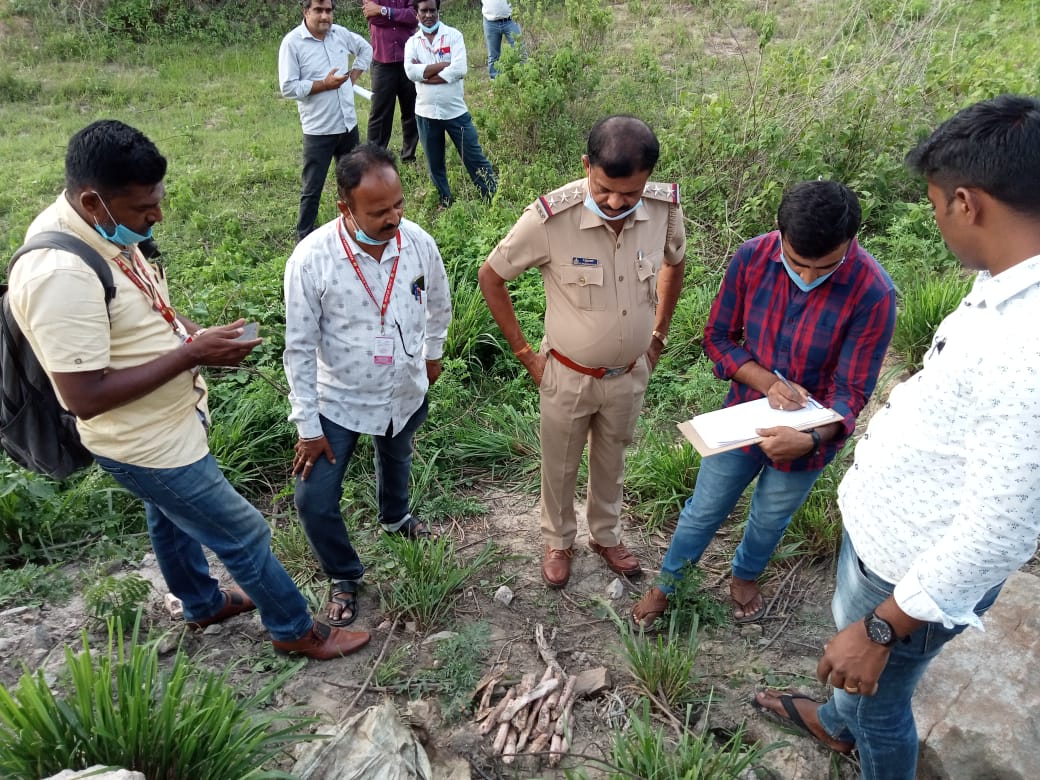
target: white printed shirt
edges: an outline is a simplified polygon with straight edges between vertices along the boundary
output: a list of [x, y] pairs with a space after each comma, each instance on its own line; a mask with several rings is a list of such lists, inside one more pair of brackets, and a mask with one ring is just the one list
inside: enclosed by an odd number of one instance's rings
[[[460, 31], [441, 22], [431, 42], [420, 29], [405, 44], [404, 62], [405, 72], [409, 79], [416, 83], [416, 96], [415, 114], [430, 119], [444, 120], [453, 119], [467, 112], [468, 108], [465, 102], [463, 81], [467, 71], [467, 55], [464, 40]], [[447, 84], [429, 84], [423, 82], [423, 74], [427, 65], [445, 61], [452, 63], [438, 74]]]
[[302, 23], [284, 36], [279, 49], [278, 68], [281, 96], [296, 100], [304, 135], [332, 135], [345, 133], [357, 126], [353, 87], [349, 78], [340, 88], [312, 94], [313, 83], [324, 79], [334, 67], [341, 76], [353, 70], [365, 71], [369, 68], [372, 58], [372, 47], [363, 37], [339, 25], [333, 24], [323, 39], [319, 40]]
[[[391, 423], [398, 432], [421, 405], [428, 388], [425, 360], [441, 359], [451, 315], [449, 285], [439, 250], [431, 236], [410, 220], [402, 220], [400, 227], [400, 259], [382, 332], [380, 324], [380, 311], [398, 248], [392, 239], [378, 262], [350, 236], [346, 238], [377, 303], [372, 300], [349, 261], [341, 240], [348, 232], [341, 218], [323, 225], [298, 244], [287, 264], [284, 281], [286, 304], [286, 348], [283, 361], [290, 387], [291, 420], [302, 438], [322, 436], [319, 414], [344, 428], [361, 433], [384, 435]], [[376, 363], [377, 336], [392, 336], [394, 362], [390, 365]]]
[[855, 462], [839, 486], [839, 501], [845, 526], [864, 565], [895, 586], [894, 598], [902, 610], [918, 620], [982, 627], [972, 609], [986, 591], [1004, 580], [1034, 554], [1040, 528], [1040, 341], [1036, 333], [1036, 313], [1040, 308], [1040, 255], [1021, 262], [995, 276], [980, 272], [970, 293], [939, 327], [921, 371], [893, 390], [887, 405], [874, 416], [855, 452]]

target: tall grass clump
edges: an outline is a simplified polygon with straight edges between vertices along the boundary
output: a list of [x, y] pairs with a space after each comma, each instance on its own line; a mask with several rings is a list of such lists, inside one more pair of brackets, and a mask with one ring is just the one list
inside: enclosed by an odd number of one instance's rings
[[139, 641], [137, 626], [124, 644], [121, 626], [110, 627], [107, 648], [91, 648], [84, 632], [81, 652], [66, 648], [66, 672], [54, 691], [48, 684], [42, 670], [33, 675], [26, 670], [13, 691], [0, 686], [0, 776], [29, 780], [53, 774], [66, 768], [83, 769], [94, 765], [117, 766], [142, 772], [146, 777], [168, 780], [219, 780], [290, 777], [284, 773], [263, 768], [292, 743], [315, 738], [306, 729], [313, 720], [289, 713], [262, 712], [259, 706], [299, 668], [293, 666], [272, 678], [260, 692], [244, 699], [227, 683], [228, 670], [220, 674], [195, 670], [187, 656], [178, 651], [170, 665], [160, 665], [156, 643]]
[[900, 302], [899, 312], [891, 346], [902, 356], [906, 369], [917, 372], [922, 366], [925, 355], [942, 320], [956, 308], [971, 288], [972, 280], [960, 275], [949, 274], [938, 278], [927, 279], [904, 290]]
[[662, 705], [673, 706], [685, 704], [692, 697], [694, 683], [693, 670], [698, 648], [698, 632], [699, 622], [696, 617], [688, 622], [689, 628], [685, 631], [679, 627], [681, 619], [675, 610], [670, 610], [668, 617], [667, 630], [649, 637], [633, 628], [628, 621], [614, 616], [620, 632], [620, 654], [630, 674], [645, 693], [656, 698]]

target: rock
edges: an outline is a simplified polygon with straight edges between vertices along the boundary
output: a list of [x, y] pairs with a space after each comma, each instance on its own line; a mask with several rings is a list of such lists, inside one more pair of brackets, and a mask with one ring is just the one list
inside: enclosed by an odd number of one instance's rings
[[405, 632], [411, 634], [415, 634], [417, 630], [417, 623], [414, 621], [407, 621], [404, 626]]
[[501, 585], [496, 591], [494, 595], [494, 600], [504, 606], [509, 606], [514, 598], [514, 593], [507, 585]]
[[1040, 613], [1034, 608], [1040, 598], [1040, 577], [1020, 572], [1010, 576], [993, 608], [984, 617], [985, 633], [970, 627], [945, 646], [919, 683], [912, 703], [921, 743], [918, 777], [970, 780], [984, 777], [1005, 780], [1033, 780], [1040, 777], [1040, 754], [1036, 749], [1037, 725], [1040, 721], [1040, 688], [1035, 684], [1036, 671], [1040, 666]]
[[156, 651], [161, 656], [165, 656], [176, 650], [179, 645], [180, 639], [180, 633], [175, 631], [170, 631], [161, 635], [156, 643]]
[[447, 640], [458, 636], [457, 632], [447, 631], [441, 631], [426, 637], [421, 643], [423, 646]]
[[607, 597], [613, 600], [616, 600], [620, 598], [624, 595], [625, 589], [623, 584], [619, 579], [615, 578], [606, 588], [606, 593]]
[[392, 702], [386, 701], [352, 717], [336, 729], [330, 739], [305, 744], [291, 772], [305, 780], [433, 780], [432, 768], [425, 750], [412, 733], [401, 721]]
[[96, 765], [84, 770], [75, 770], [67, 769], [45, 780], [77, 780], [81, 778], [90, 778], [90, 780], [146, 780], [146, 776], [140, 772], [124, 769], [110, 770], [106, 771], [106, 766]]
[[171, 593], [166, 593], [164, 597], [164, 604], [171, 617], [175, 619], [179, 619], [183, 617], [183, 607], [180, 599]]
[[32, 631], [32, 642], [34, 648], [48, 649], [52, 647], [53, 641], [45, 624], [40, 623], [35, 626]]
[[14, 638], [0, 638], [0, 656], [6, 656], [12, 653], [18, 644], [18, 640]]
[[220, 623], [216, 623], [205, 627], [202, 632], [204, 636], [218, 636], [224, 633], [225, 626]]
[[33, 624], [39, 621], [40, 617], [40, 611], [38, 608], [32, 607], [19, 612], [18, 616], [22, 623]]
[[587, 696], [591, 696], [610, 688], [611, 684], [609, 672], [606, 667], [600, 667], [593, 669], [584, 671], [578, 674], [574, 689], [574, 694], [576, 698]]
[[0, 611], [0, 619], [4, 619], [18, 617], [35, 609], [30, 606], [22, 606], [18, 607], [15, 607]]

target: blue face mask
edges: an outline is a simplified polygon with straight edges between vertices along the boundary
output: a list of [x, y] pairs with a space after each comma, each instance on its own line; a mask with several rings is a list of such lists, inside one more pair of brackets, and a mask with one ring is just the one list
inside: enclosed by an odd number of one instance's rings
[[152, 228], [150, 225], [147, 233], [142, 235], [119, 223], [115, 219], [99, 193], [94, 190], [93, 194], [97, 195], [109, 216], [115, 224], [114, 230], [110, 234], [99, 224], [95, 217], [95, 229], [102, 237], [109, 241], [122, 246], [128, 246], [146, 241], [152, 237]]
[[826, 274], [819, 277], [810, 283], [806, 283], [790, 265], [782, 250], [781, 249], [780, 255], [783, 265], [788, 275], [798, 288], [804, 292], [808, 292], [818, 287], [834, 274], [840, 266], [844, 263], [845, 257], [839, 262], [835, 268]]
[[420, 28], [424, 33], [429, 34], [436, 32], [440, 25], [439, 19], [434, 25], [428, 27], [420, 22], [419, 25]]
[[636, 211], [642, 204], [642, 199], [629, 209], [616, 216], [609, 216], [604, 213], [589, 193], [586, 197], [584, 203], [585, 207], [605, 221], [616, 221], [624, 219]]
[[389, 243], [390, 239], [382, 240], [375, 239], [369, 236], [360, 226], [358, 222], [348, 207], [348, 211], [355, 226], [354, 237], [359, 244], [363, 244], [371, 246], [383, 246]]

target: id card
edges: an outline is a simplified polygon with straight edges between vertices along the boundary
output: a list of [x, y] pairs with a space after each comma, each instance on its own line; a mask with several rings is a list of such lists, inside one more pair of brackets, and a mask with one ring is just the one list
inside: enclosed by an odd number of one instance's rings
[[374, 359], [375, 365], [393, 365], [394, 360], [393, 356], [394, 350], [394, 338], [390, 336], [378, 336], [375, 338]]

